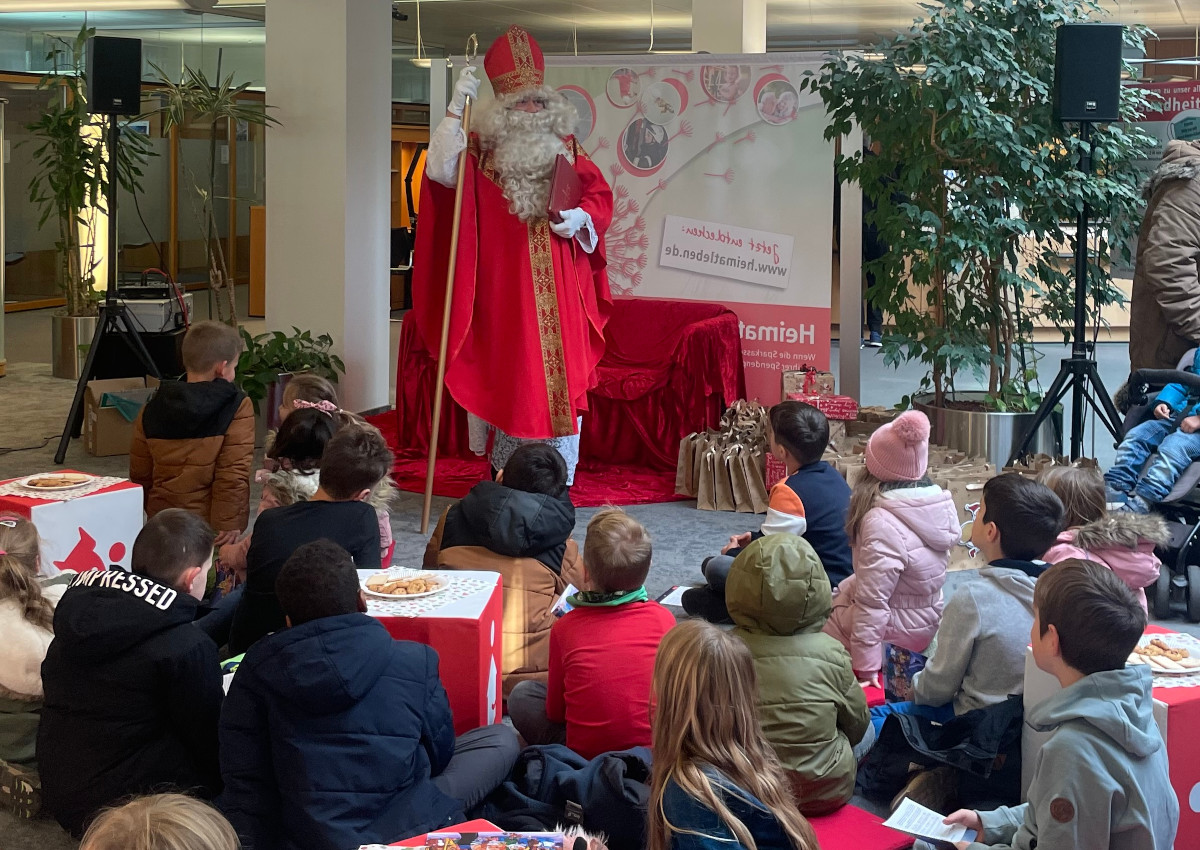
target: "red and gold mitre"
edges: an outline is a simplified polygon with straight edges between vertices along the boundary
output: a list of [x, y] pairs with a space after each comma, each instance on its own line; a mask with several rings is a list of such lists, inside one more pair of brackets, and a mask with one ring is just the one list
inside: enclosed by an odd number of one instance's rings
[[485, 55], [484, 67], [496, 95], [504, 95], [543, 86], [545, 63], [542, 51], [534, 39], [525, 29], [514, 25], [492, 43]]

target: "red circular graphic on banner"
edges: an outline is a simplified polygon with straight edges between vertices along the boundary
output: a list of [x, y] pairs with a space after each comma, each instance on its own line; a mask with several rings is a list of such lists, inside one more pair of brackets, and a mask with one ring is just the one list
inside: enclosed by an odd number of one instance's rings
[[773, 73], [761, 78], [755, 85], [754, 97], [757, 111], [761, 119], [772, 125], [783, 125], [796, 119], [799, 103], [799, 94], [793, 84], [783, 74]]
[[109, 562], [112, 564], [117, 564], [123, 559], [126, 553], [126, 546], [121, 542], [116, 542], [109, 548]]
[[714, 66], [702, 66], [701, 71], [701, 81], [703, 90], [713, 100], [725, 103], [732, 103], [742, 96], [749, 88], [751, 81], [751, 70], [749, 66], [741, 65], [718, 65]]
[[688, 101], [686, 87], [676, 79], [667, 79], [649, 84], [641, 94], [641, 112], [650, 122], [660, 125], [667, 125], [674, 121], [686, 110]]
[[612, 72], [606, 85], [606, 94], [610, 102], [617, 108], [628, 108], [638, 102], [641, 90], [640, 76], [636, 70], [628, 67], [617, 68]]
[[582, 88], [574, 85], [564, 85], [557, 89], [576, 109], [578, 117], [573, 134], [577, 141], [583, 142], [590, 136], [595, 127], [597, 113], [594, 101], [588, 92]]
[[669, 143], [668, 135], [665, 128], [641, 116], [632, 120], [622, 133], [617, 149], [618, 158], [622, 166], [633, 176], [650, 176], [660, 170], [666, 159]]

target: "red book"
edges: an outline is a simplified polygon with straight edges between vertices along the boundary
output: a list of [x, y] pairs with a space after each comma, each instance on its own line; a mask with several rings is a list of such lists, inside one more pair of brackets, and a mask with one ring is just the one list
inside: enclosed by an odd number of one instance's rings
[[551, 182], [548, 206], [549, 218], [556, 223], [561, 220], [561, 212], [578, 207], [582, 197], [582, 186], [576, 171], [565, 155], [559, 154], [555, 161]]

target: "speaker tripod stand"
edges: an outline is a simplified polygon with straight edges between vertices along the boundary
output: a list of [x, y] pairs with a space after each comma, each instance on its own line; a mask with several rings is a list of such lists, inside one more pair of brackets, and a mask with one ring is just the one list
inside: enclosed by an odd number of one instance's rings
[[[1085, 424], [1085, 402], [1093, 409], [1116, 442], [1120, 440], [1122, 419], [1100, 377], [1094, 357], [1094, 345], [1086, 339], [1087, 274], [1089, 207], [1085, 201], [1078, 215], [1074, 257], [1075, 285], [1074, 322], [1071, 355], [1061, 361], [1060, 369], [1037, 411], [1034, 420], [1024, 435], [1018, 447], [1008, 459], [1007, 466], [1026, 454], [1039, 430], [1070, 390], [1072, 394], [1072, 411], [1070, 427], [1070, 459], [1075, 460], [1082, 456]], [[1080, 170], [1084, 173], [1091, 173], [1091, 123], [1083, 120], [1080, 124], [1080, 139], [1086, 146], [1080, 153]]]
[[117, 299], [118, 256], [117, 247], [117, 154], [120, 132], [115, 115], [109, 115], [107, 131], [107, 181], [106, 202], [109, 216], [108, 239], [108, 276], [105, 300], [99, 309], [99, 316], [93, 336], [54, 458], [56, 464], [63, 464], [71, 438], [80, 436], [82, 428], [82, 411], [87, 385], [93, 377], [98, 352], [107, 339], [120, 335], [141, 361], [147, 373], [157, 378], [161, 376], [142, 339], [134, 329], [128, 315], [127, 307]]

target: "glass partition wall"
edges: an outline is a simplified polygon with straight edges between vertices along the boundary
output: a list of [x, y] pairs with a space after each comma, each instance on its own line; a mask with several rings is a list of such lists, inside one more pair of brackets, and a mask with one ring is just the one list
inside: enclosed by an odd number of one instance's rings
[[[126, 280], [150, 269], [163, 269], [188, 288], [206, 288], [208, 280], [205, 219], [202, 200], [211, 190], [213, 199], [213, 230], [228, 269], [238, 283], [249, 283], [249, 206], [264, 203], [265, 128], [253, 125], [217, 126], [214, 140], [211, 126], [191, 124], [164, 134], [160, 118], [154, 116], [137, 124], [149, 137], [153, 154], [145, 164], [137, 197], [121, 188], [118, 195], [119, 274]], [[25, 128], [44, 108], [52, 94], [37, 89], [37, 75], [0, 74], [0, 98], [8, 99], [8, 134], [3, 153], [8, 167], [4, 190], [6, 210], [6, 310], [59, 306], [64, 302], [56, 280], [55, 246], [56, 231], [52, 221], [39, 228], [37, 208], [29, 201], [29, 183], [35, 171], [34, 139]], [[143, 88], [143, 111], [152, 111], [162, 102], [152, 85]], [[244, 101], [262, 104], [262, 94], [247, 91]]]

